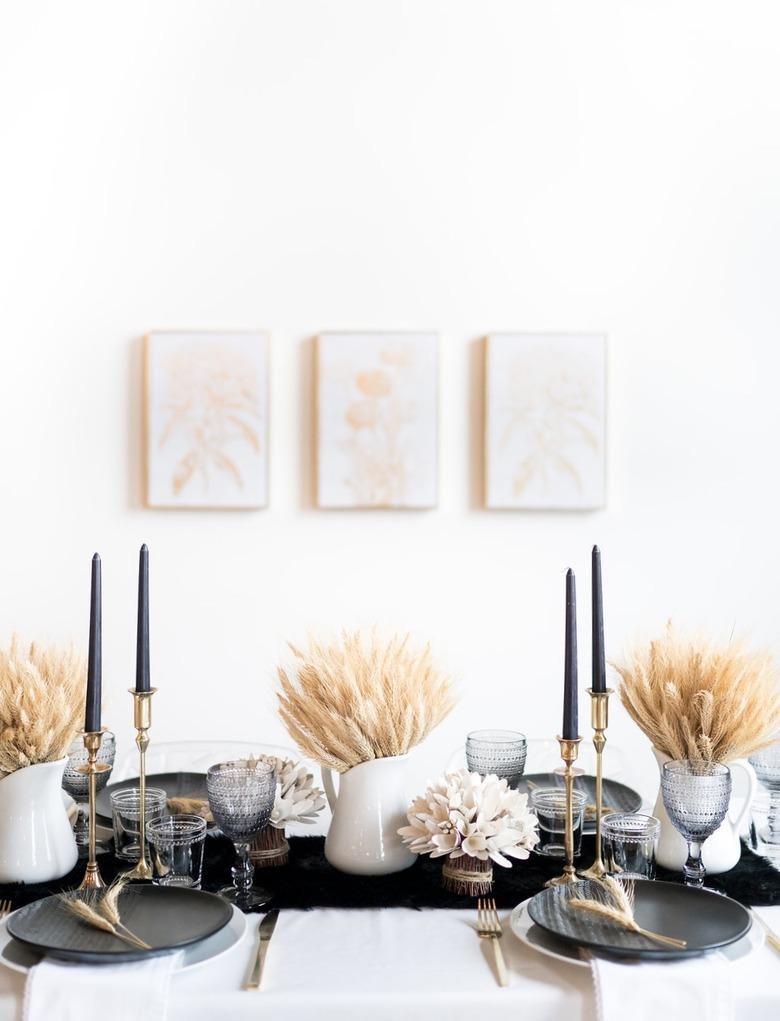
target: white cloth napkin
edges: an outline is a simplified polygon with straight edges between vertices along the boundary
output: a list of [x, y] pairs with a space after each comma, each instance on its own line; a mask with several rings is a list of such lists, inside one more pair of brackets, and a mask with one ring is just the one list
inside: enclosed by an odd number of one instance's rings
[[697, 1021], [734, 1021], [735, 1014], [728, 959], [717, 953], [681, 960], [647, 961], [619, 961], [588, 955], [594, 985], [598, 1021], [625, 1021], [627, 1016], [633, 1021], [652, 1021], [693, 1018]]
[[25, 989], [23, 1021], [83, 1021], [91, 1013], [84, 1005], [93, 1003], [101, 1016], [116, 1021], [166, 1021], [170, 983], [173, 971], [178, 965], [181, 953], [171, 953], [142, 961], [122, 964], [89, 965], [44, 959], [29, 972]]

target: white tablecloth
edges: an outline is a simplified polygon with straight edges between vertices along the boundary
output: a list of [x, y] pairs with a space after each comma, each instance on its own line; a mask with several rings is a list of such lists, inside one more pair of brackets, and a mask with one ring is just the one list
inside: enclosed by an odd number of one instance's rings
[[[270, 948], [261, 992], [240, 989], [255, 946], [258, 916], [250, 916], [247, 935], [231, 952], [213, 963], [174, 976], [168, 1021], [213, 1021], [217, 1018], [287, 1021], [400, 1021], [476, 1021], [488, 1017], [493, 1021], [590, 1021], [596, 1016], [589, 971], [547, 958], [519, 943], [506, 929], [502, 943], [510, 975], [510, 987], [502, 990], [496, 985], [487, 948], [474, 933], [472, 911], [351, 910], [282, 911]], [[780, 956], [767, 947], [731, 964], [739, 1021], [776, 1021], [780, 1016]], [[20, 1019], [24, 976], [0, 967], [0, 1021]], [[758, 910], [775, 929], [780, 932], [780, 907]], [[677, 1021], [671, 1014], [663, 1021]]]

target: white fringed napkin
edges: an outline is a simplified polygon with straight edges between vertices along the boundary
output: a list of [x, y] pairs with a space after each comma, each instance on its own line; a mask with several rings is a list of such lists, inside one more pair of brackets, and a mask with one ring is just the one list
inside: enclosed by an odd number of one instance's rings
[[628, 1016], [633, 1021], [657, 1021], [661, 1019], [694, 1018], [698, 1021], [734, 1021], [735, 1013], [728, 958], [715, 952], [703, 956], [680, 960], [650, 961], [619, 961], [588, 955], [595, 992], [598, 1021], [624, 1021]]
[[85, 1021], [85, 1003], [99, 1004], [99, 1016], [116, 1021], [166, 1021], [171, 977], [180, 960], [181, 953], [172, 953], [137, 962], [120, 964], [90, 965], [45, 959], [29, 971], [25, 989], [23, 1021]]

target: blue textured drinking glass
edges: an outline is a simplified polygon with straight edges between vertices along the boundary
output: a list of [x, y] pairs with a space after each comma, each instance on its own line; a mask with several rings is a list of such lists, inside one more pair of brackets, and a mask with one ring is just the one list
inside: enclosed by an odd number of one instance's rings
[[232, 868], [233, 885], [219, 890], [220, 894], [244, 911], [263, 903], [270, 898], [267, 892], [253, 887], [254, 866], [250, 856], [250, 845], [269, 820], [274, 805], [277, 783], [276, 770], [270, 763], [258, 760], [237, 760], [211, 766], [207, 773], [207, 789], [209, 804], [215, 821], [225, 835], [233, 841], [237, 854], [236, 862]]
[[466, 740], [466, 758], [469, 771], [478, 773], [482, 776], [493, 775], [506, 779], [509, 787], [516, 787], [524, 771], [527, 753], [527, 742], [524, 734], [508, 730], [488, 729], [470, 732]]
[[671, 761], [664, 765], [662, 773], [662, 791], [664, 805], [671, 821], [688, 845], [688, 858], [683, 869], [686, 885], [701, 888], [703, 884], [706, 870], [702, 862], [701, 852], [702, 844], [719, 827], [726, 815], [730, 801], [732, 785], [730, 769], [722, 763], [706, 760], [686, 759]]
[[769, 793], [769, 803], [766, 828], [762, 829], [759, 834], [759, 838], [765, 843], [773, 846], [769, 849], [776, 853], [777, 847], [780, 843], [780, 740], [767, 747], [753, 754], [749, 760], [755, 771], [758, 780]]

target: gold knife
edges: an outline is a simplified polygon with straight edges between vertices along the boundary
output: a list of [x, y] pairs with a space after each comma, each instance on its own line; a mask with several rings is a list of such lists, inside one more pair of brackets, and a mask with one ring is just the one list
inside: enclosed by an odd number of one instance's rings
[[279, 909], [272, 909], [265, 916], [258, 926], [258, 939], [256, 955], [249, 975], [244, 985], [244, 989], [255, 989], [260, 987], [265, 960], [269, 944], [278, 920]]
[[761, 926], [764, 930], [767, 942], [776, 952], [780, 953], [780, 938], [762, 917], [754, 910], [750, 909], [750, 914]]

